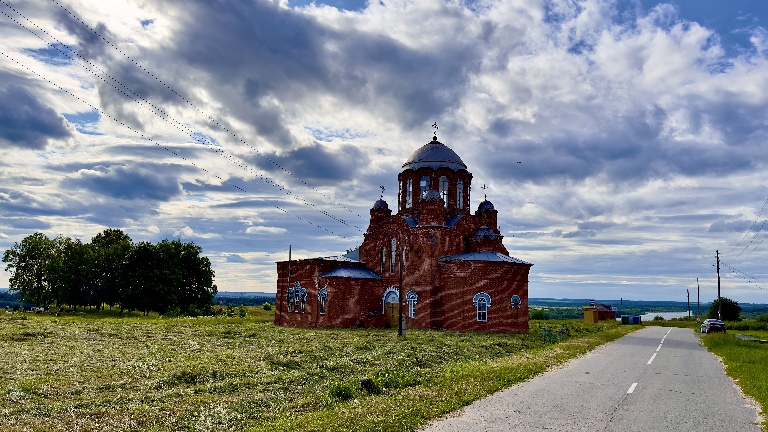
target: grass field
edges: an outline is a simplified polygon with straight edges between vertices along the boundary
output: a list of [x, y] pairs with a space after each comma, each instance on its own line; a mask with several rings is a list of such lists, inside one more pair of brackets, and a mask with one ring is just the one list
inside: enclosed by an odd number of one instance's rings
[[[272, 430], [407, 431], [491, 393], [527, 379], [551, 367], [639, 328], [614, 324], [586, 325], [576, 321], [536, 321], [528, 335], [488, 335], [408, 329], [407, 338], [398, 338], [396, 331], [380, 329], [301, 330], [273, 327], [272, 313], [250, 307], [246, 318], [160, 318], [98, 313], [56, 317], [18, 314], [0, 317], [0, 431], [38, 430], [47, 431], [98, 430]], [[554, 331], [562, 328], [566, 336], [557, 344], [542, 339], [542, 325]], [[368, 378], [366, 390], [361, 387], [361, 380]]]
[[746, 341], [736, 338], [735, 333], [751, 336], [764, 340], [768, 340], [768, 331], [731, 331], [730, 334], [712, 334], [701, 338], [707, 349], [720, 357], [725, 365], [727, 374], [737, 382], [745, 394], [750, 396], [763, 407], [763, 417], [762, 429], [768, 432], [768, 423], [765, 418], [768, 405], [768, 368], [766, 368], [768, 355], [768, 345], [752, 341]]

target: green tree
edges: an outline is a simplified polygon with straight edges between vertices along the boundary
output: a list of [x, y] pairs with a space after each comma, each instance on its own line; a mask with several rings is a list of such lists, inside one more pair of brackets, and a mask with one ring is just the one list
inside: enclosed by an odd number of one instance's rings
[[31, 302], [38, 306], [47, 305], [53, 298], [48, 281], [48, 269], [55, 252], [55, 243], [42, 233], [37, 232], [22, 239], [21, 243], [15, 243], [12, 248], [4, 252], [2, 261], [7, 264], [5, 270], [11, 273], [8, 289], [18, 291], [23, 301]]
[[[722, 303], [722, 320], [727, 321], [741, 321], [740, 313], [742, 309], [738, 304], [738, 302], [725, 297], [721, 297], [720, 300]], [[708, 318], [719, 319], [718, 312], [720, 303], [716, 298], [710, 308], [707, 315]]]
[[127, 263], [133, 247], [131, 238], [121, 230], [109, 228], [93, 237], [90, 243], [93, 255], [92, 269], [91, 273], [92, 279], [91, 303], [98, 308], [106, 304], [112, 306], [120, 303], [121, 291], [125, 289], [127, 279], [125, 274], [128, 270]]
[[92, 290], [93, 251], [89, 244], [82, 244], [80, 240], [57, 236], [55, 253], [49, 266], [49, 280], [52, 294], [58, 306], [65, 304], [73, 306], [84, 306], [90, 303], [89, 295]]

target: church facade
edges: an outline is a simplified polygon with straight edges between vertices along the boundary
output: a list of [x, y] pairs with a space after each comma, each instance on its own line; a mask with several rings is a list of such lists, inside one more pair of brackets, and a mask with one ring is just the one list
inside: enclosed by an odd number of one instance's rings
[[433, 137], [432, 141], [415, 151], [405, 163], [398, 177], [398, 201], [395, 215], [383, 199], [378, 200], [370, 211], [370, 223], [358, 250], [343, 256], [278, 262], [275, 324], [279, 326], [317, 328], [348, 327], [397, 327], [401, 307], [407, 328], [424, 328], [482, 332], [528, 332], [528, 276], [532, 264], [510, 256], [504, 245], [497, 224], [498, 212], [486, 198], [473, 213], [469, 210], [472, 175], [456, 153]]

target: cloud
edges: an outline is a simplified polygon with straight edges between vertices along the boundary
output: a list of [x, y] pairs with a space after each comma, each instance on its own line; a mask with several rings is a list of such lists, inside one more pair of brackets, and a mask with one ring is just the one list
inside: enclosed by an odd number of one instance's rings
[[174, 166], [150, 165], [153, 169], [119, 166], [97, 166], [90, 169], [83, 169], [77, 172], [77, 176], [65, 182], [70, 187], [83, 189], [114, 198], [126, 200], [137, 200], [166, 201], [182, 193], [178, 180], [174, 177], [168, 175], [168, 170], [173, 171]]
[[72, 135], [63, 117], [50, 107], [41, 102], [36, 96], [24, 88], [16, 85], [11, 85], [4, 89], [0, 89], [0, 145], [36, 150], [44, 150], [50, 140], [68, 139]]
[[[334, 182], [356, 179], [368, 164], [368, 156], [356, 147], [348, 145], [332, 150], [324, 144], [316, 143], [310, 146], [304, 147], [278, 155], [273, 154], [266, 156], [272, 161], [286, 169], [299, 178], [319, 184], [327, 184]], [[260, 158], [255, 161], [261, 168], [268, 171], [278, 171], [277, 166], [265, 158]]]
[[188, 226], [184, 226], [183, 228], [174, 232], [174, 236], [182, 238], [207, 239], [218, 238], [222, 237], [217, 233], [205, 233], [197, 232]]
[[244, 231], [248, 234], [283, 234], [287, 233], [287, 229], [275, 227], [257, 226], [251, 226]]

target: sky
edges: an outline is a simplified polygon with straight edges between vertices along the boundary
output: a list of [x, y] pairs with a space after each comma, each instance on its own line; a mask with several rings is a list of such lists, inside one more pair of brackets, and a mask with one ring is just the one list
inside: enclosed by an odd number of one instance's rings
[[[743, 303], [768, 303], [768, 110], [768, 2], [745, 0], [616, 1], [604, 0], [437, 1], [292, 1], [0, 0], [0, 252], [36, 231], [88, 241], [106, 228], [120, 228], [136, 242], [178, 239], [200, 245], [213, 264], [219, 291], [276, 292], [276, 261], [305, 258], [339, 255], [361, 244], [373, 203], [382, 195], [396, 209], [397, 175], [412, 152], [431, 140], [435, 121], [439, 140], [460, 155], [473, 175], [472, 210], [487, 196], [499, 212], [499, 227], [510, 255], [531, 263], [529, 297], [655, 300], [696, 300], [698, 278], [702, 302], [717, 298], [716, 253], [720, 253], [722, 295]], [[0, 287], [7, 287], [10, 273], [0, 270]]]

